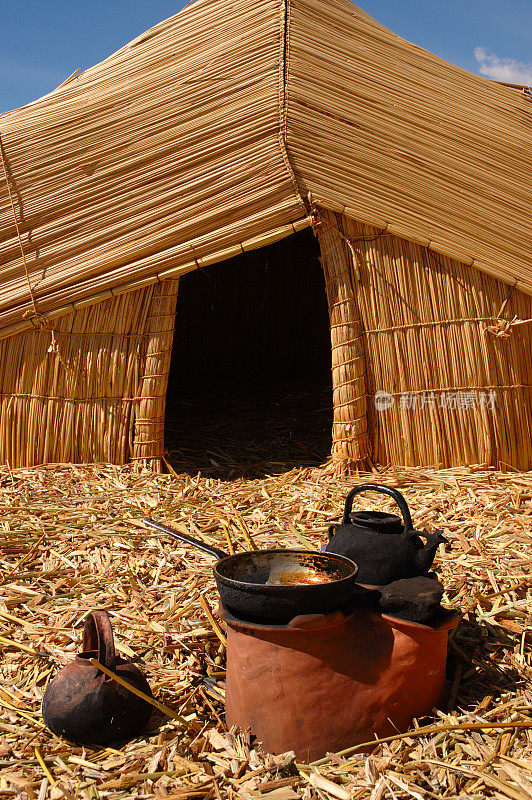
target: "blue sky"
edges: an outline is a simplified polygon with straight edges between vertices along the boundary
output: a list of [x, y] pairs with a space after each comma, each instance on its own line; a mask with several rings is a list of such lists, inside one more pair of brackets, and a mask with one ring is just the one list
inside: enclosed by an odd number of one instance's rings
[[[0, 113], [20, 106], [51, 90], [78, 68], [84, 69], [98, 62], [153, 25], [179, 11], [185, 3], [180, 0], [51, 0], [0, 0]], [[381, 22], [405, 38], [468, 70], [515, 83], [532, 83], [532, 0], [373, 0], [360, 0], [359, 5]]]

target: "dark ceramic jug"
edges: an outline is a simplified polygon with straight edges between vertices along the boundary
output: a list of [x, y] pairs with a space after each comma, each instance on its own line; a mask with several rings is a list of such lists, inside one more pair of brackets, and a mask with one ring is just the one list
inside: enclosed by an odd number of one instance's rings
[[120, 739], [134, 736], [142, 730], [151, 715], [152, 706], [119, 684], [90, 663], [89, 659], [93, 658], [144, 693], [151, 696], [151, 690], [145, 678], [137, 667], [116, 655], [111, 625], [107, 611], [92, 612], [86, 617], [83, 634], [82, 650], [73, 661], [61, 670], [48, 685], [43, 699], [42, 710], [43, 719], [52, 732], [78, 743], [103, 744]]
[[[378, 484], [367, 483], [356, 487], [347, 495], [344, 513], [341, 525], [332, 525], [329, 529], [329, 542], [325, 551], [346, 556], [358, 564], [357, 582], [364, 584], [382, 586], [398, 580], [424, 575], [430, 570], [438, 545], [446, 540], [439, 531], [430, 534], [413, 530], [409, 508], [402, 494], [393, 488]], [[386, 494], [394, 499], [402, 513], [403, 523], [398, 515], [367, 511], [352, 512], [353, 497], [365, 491], [372, 491]], [[427, 539], [426, 543], [422, 542], [421, 536]]]

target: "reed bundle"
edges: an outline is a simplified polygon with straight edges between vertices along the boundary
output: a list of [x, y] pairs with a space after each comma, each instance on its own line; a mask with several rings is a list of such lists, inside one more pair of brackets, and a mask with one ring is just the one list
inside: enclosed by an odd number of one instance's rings
[[[530, 559], [532, 508], [531, 475], [462, 469], [442, 470], [396, 468], [348, 479], [334, 478], [331, 470], [301, 469], [259, 480], [220, 481], [195, 475], [168, 476], [105, 465], [86, 467], [53, 465], [30, 470], [0, 468], [0, 504], [3, 534], [0, 540], [0, 793], [2, 797], [73, 798], [238, 798], [245, 800], [394, 800], [464, 798], [471, 800], [528, 800], [532, 791], [531, 650], [530, 613], [532, 606]], [[355, 748], [312, 765], [296, 763], [292, 755], [268, 756], [246, 731], [227, 731], [223, 723], [225, 649], [205, 608], [215, 612], [217, 599], [210, 557], [148, 534], [139, 519], [148, 514], [185, 528], [221, 548], [248, 549], [250, 539], [259, 547], [278, 545], [316, 548], [325, 540], [327, 523], [338, 519], [348, 489], [370, 478], [398, 487], [408, 499], [417, 529], [442, 529], [449, 542], [438, 552], [435, 567], [446, 588], [445, 604], [460, 609], [464, 615], [448, 649], [448, 703], [425, 720], [416, 721], [409, 732], [375, 744], [370, 755]], [[48, 680], [79, 648], [84, 616], [93, 608], [109, 609], [119, 653], [136, 661], [148, 677], [155, 695], [179, 720], [156, 709], [146, 732], [134, 741], [105, 748], [80, 747], [52, 735], [43, 727], [39, 707]], [[378, 495], [370, 501], [381, 510], [392, 510], [392, 502]]]
[[139, 466], [150, 466], [157, 470], [162, 468], [161, 458], [164, 450], [164, 432], [166, 393], [171, 360], [175, 313], [179, 280], [168, 280], [155, 286], [148, 323], [147, 342], [144, 373], [141, 377], [142, 383], [138, 408], [138, 414], [134, 416], [134, 429], [131, 459], [140, 462]]
[[335, 215], [331, 212], [323, 211], [323, 219], [326, 224], [318, 224], [316, 228], [321, 250], [321, 260], [325, 277], [330, 320], [332, 359], [333, 404], [334, 416], [332, 435], [332, 457], [336, 469], [343, 472], [361, 468], [368, 461], [369, 452], [366, 399], [367, 394], [366, 379], [366, 364], [363, 335], [351, 259], [346, 251], [345, 240], [340, 237], [334, 223]]

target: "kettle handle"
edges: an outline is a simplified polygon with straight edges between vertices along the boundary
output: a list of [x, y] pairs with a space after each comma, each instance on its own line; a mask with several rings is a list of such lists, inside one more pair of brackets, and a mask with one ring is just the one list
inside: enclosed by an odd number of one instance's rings
[[109, 616], [105, 610], [90, 612], [85, 619], [82, 643], [82, 651], [98, 651], [98, 661], [112, 671], [115, 671], [116, 665], [116, 658], [113, 634]]
[[404, 526], [403, 534], [412, 529], [412, 521], [409, 509], [405, 499], [401, 493], [394, 488], [379, 484], [366, 483], [358, 486], [351, 490], [347, 496], [342, 521], [342, 525], [350, 524], [350, 520], [349, 516], [352, 509], [353, 498], [358, 494], [365, 491], [372, 491], [388, 495], [396, 502], [402, 514]]

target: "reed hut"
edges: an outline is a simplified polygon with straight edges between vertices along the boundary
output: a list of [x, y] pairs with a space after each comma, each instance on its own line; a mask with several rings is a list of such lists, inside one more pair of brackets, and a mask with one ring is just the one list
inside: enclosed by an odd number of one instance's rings
[[179, 284], [186, 273], [259, 254], [283, 237], [316, 237], [324, 285], [307, 280], [305, 259], [298, 260], [294, 303], [309, 291], [327, 296], [332, 354], [333, 461], [340, 472], [367, 463], [417, 465], [485, 464], [522, 469], [532, 468], [532, 334], [531, 95], [525, 88], [503, 86], [460, 69], [390, 32], [348, 0], [233, 0], [198, 0], [97, 65], [71, 77], [45, 97], [0, 117], [0, 461], [15, 466], [64, 461], [136, 462], [158, 468], [163, 450], [165, 406]]

